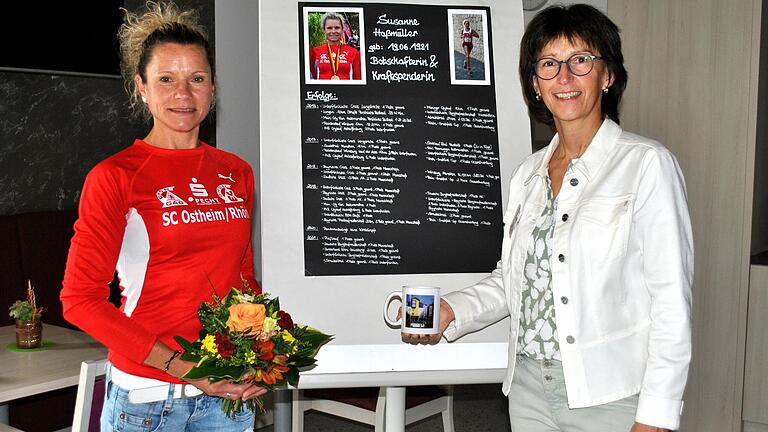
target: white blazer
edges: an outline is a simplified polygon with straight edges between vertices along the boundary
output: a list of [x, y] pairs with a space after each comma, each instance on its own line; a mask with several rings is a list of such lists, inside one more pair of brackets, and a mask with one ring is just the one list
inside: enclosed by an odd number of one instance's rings
[[[574, 162], [573, 175], [566, 175], [559, 193], [552, 244], [551, 270], [556, 320], [569, 406], [575, 408], [599, 405], [639, 393], [636, 422], [678, 430], [691, 353], [691, 294], [693, 278], [693, 242], [684, 179], [674, 156], [658, 142], [624, 131], [613, 121], [606, 119], [583, 155]], [[500, 261], [490, 275], [473, 286], [444, 296], [455, 312], [456, 319], [444, 333], [450, 341], [510, 315], [509, 360], [502, 391], [508, 395], [515, 365], [526, 249], [537, 217], [546, 205], [546, 179], [549, 160], [559, 141], [556, 135], [548, 147], [528, 157], [512, 174], [508, 204], [504, 217], [504, 234]]]

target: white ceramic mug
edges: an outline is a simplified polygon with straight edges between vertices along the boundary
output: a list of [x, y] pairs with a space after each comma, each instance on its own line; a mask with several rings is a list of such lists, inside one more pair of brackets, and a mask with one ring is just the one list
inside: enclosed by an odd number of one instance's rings
[[[384, 304], [383, 314], [386, 322], [393, 327], [400, 327], [402, 333], [415, 334], [435, 334], [439, 333], [440, 314], [440, 288], [429, 286], [417, 286], [403, 286], [401, 291], [396, 291], [389, 294]], [[391, 318], [388, 313], [389, 305], [397, 297], [403, 305], [401, 320], [396, 320]]]

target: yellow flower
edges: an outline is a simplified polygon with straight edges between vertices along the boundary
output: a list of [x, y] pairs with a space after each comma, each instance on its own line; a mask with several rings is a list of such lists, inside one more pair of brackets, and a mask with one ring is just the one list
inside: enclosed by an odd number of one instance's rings
[[295, 339], [289, 331], [285, 330], [284, 329], [281, 333], [281, 336], [282, 338], [286, 343], [291, 344], [296, 341], [295, 340]]
[[268, 317], [264, 319], [262, 328], [265, 333], [269, 333], [276, 329], [277, 325], [277, 321], [276, 319], [271, 317]]
[[290, 332], [286, 330], [281, 331], [281, 336], [284, 341], [291, 346], [291, 350], [289, 354], [295, 354], [298, 350], [298, 344], [296, 344], [296, 340]]
[[213, 335], [208, 334], [202, 341], [202, 348], [206, 351], [212, 354], [216, 354], [218, 353], [217, 346], [215, 342], [215, 338], [214, 335]]
[[246, 363], [248, 364], [252, 364], [255, 363], [256, 359], [256, 354], [253, 352], [251, 351], [246, 353], [244, 358]]

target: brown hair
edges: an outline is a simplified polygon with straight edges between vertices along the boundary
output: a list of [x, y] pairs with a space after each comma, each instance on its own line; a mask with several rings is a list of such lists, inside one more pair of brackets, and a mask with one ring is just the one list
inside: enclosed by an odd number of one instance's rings
[[572, 43], [579, 38], [591, 48], [598, 51], [614, 81], [606, 93], [602, 94], [601, 107], [603, 117], [607, 117], [619, 124], [618, 107], [627, 83], [627, 73], [621, 48], [621, 41], [618, 27], [604, 14], [592, 6], [581, 4], [569, 6], [557, 5], [549, 7], [534, 17], [527, 26], [520, 45], [519, 71], [523, 94], [530, 116], [537, 120], [550, 126], [554, 124], [554, 117], [542, 100], [537, 100], [533, 84], [534, 74], [534, 66], [542, 49], [549, 43], [560, 38], [566, 38]]

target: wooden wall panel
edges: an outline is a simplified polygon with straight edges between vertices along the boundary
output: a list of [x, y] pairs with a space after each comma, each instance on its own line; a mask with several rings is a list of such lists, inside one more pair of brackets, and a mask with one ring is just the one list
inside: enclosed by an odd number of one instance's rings
[[743, 420], [745, 421], [764, 424], [768, 432], [768, 376], [766, 372], [768, 368], [768, 320], [765, 315], [768, 310], [768, 266], [758, 265], [752, 265], [750, 276], [750, 291], [746, 345], [745, 376], [743, 403]]
[[[756, 254], [768, 251], [768, 85], [762, 85], [758, 90], [757, 118], [755, 154], [755, 166], [762, 168], [754, 171], [754, 182], [755, 196], [752, 214], [752, 225], [751, 254]], [[768, 76], [768, 31], [761, 31], [760, 50], [759, 76], [764, 77]], [[768, 24], [768, 8], [763, 8], [761, 16], [761, 28], [765, 29]]]
[[696, 258], [694, 298], [694, 356], [687, 393], [682, 431], [740, 431], [749, 262], [749, 250], [757, 88], [757, 59], [759, 54], [760, 0], [683, 0], [667, 1], [645, 0], [609, 0], [608, 12], [622, 30], [623, 49], [630, 78], [622, 111], [622, 125], [628, 130], [658, 139], [677, 155], [686, 177], [693, 224]]
[[744, 432], [768, 432], [768, 425], [760, 424], [756, 423], [744, 422], [743, 431]]

